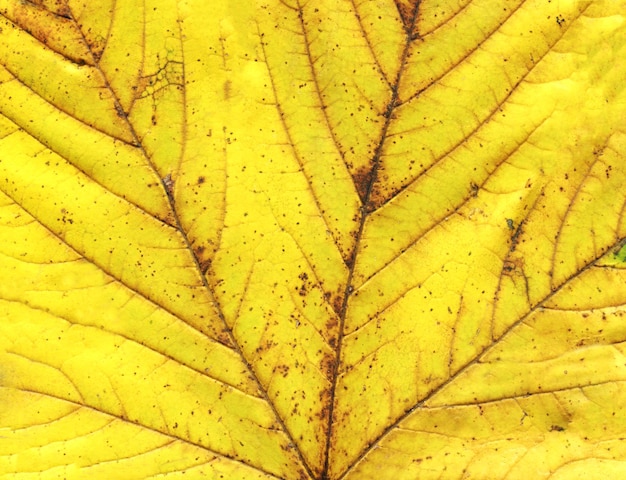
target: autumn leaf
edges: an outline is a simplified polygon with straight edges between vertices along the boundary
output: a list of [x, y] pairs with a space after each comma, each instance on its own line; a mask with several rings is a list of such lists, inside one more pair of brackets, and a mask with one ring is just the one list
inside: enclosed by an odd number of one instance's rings
[[144, 1], [0, 0], [0, 474], [11, 479], [277, 478], [290, 479], [620, 478], [626, 474], [626, 6], [625, 0], [372, 0]]

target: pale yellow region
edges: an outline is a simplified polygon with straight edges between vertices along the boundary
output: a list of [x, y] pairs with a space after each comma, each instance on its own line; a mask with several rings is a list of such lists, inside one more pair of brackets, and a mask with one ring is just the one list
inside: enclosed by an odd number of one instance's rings
[[236, 352], [211, 339], [201, 332], [132, 291], [104, 273], [90, 262], [82, 259], [66, 245], [62, 243], [16, 205], [3, 196], [0, 212], [0, 265], [0, 298], [25, 304], [33, 308], [44, 310], [73, 324], [97, 327], [151, 348], [203, 374], [239, 389], [251, 395], [258, 395], [258, 386]]
[[94, 65], [94, 59], [92, 54], [89, 50], [76, 23], [71, 19], [66, 17], [70, 11], [60, 4], [45, 5], [43, 9], [34, 3], [28, 2], [19, 2], [8, 0], [0, 0], [0, 9], [3, 16], [28, 31], [48, 48], [62, 55], [71, 61], [80, 64]]
[[9, 153], [0, 164], [0, 189], [75, 251], [129, 288], [208, 335], [225, 343], [230, 340], [223, 333], [224, 324], [216, 315], [212, 301], [203, 285], [194, 261], [179, 232], [104, 189], [64, 160], [35, 142], [22, 131], [4, 139], [4, 151]]
[[[404, 102], [394, 111], [395, 121], [391, 122], [381, 158], [381, 177], [385, 182], [378, 205], [422, 175], [429, 175], [431, 166], [435, 165], [456, 149], [463, 148], [465, 143], [484, 128], [485, 123], [493, 121], [515, 122], [523, 131], [527, 131], [525, 115], [511, 117], [508, 109], [520, 104], [528, 105], [530, 99], [521, 97], [520, 92], [513, 92], [523, 82], [530, 81], [529, 76], [536, 62], [540, 62], [566, 31], [558, 26], [550, 12], [558, 9], [555, 2], [546, 9], [531, 6], [534, 2], [526, 2], [523, 9], [518, 11], [496, 30], [498, 23], [508, 17], [509, 12], [488, 4], [481, 8], [467, 7], [458, 20], [468, 24], [467, 29], [451, 25], [441, 38], [435, 35], [416, 42], [400, 86], [400, 96]], [[562, 92], [552, 96], [540, 97], [530, 110], [546, 111], [548, 107], [557, 103]], [[578, 11], [568, 12], [583, 7], [583, 2], [570, 2], [560, 12], [564, 15], [576, 16]], [[489, 21], [486, 31], [481, 31], [485, 12], [499, 12], [503, 17], [496, 17]], [[489, 141], [509, 146], [509, 137], [501, 134]], [[551, 79], [560, 78], [562, 69], [551, 67]], [[561, 59], [561, 53], [551, 55]], [[443, 60], [431, 61], [434, 56]], [[420, 49], [426, 49], [423, 56]]]
[[115, 108], [115, 99], [100, 71], [96, 68], [88, 65], [77, 65], [57, 53], [42, 47], [41, 43], [25, 31], [18, 28], [4, 17], [0, 21], [0, 63], [33, 93], [39, 96], [60, 110], [82, 122], [117, 139], [130, 143], [134, 142], [134, 137], [125, 118], [119, 115]]
[[[291, 291], [288, 286], [271, 287], [271, 281], [279, 281], [279, 276], [272, 276], [269, 272], [277, 268], [270, 263], [274, 256], [269, 256], [268, 261], [258, 263], [251, 274], [246, 297], [242, 302], [239, 316], [233, 330], [244, 354], [252, 364], [256, 375], [307, 462], [316, 473], [320, 472], [324, 461], [323, 450], [325, 446], [330, 384], [335, 355], [327, 337], [337, 337], [337, 321], [318, 289], [301, 296], [300, 291]], [[259, 302], [259, 298], [268, 299], [274, 303]]]
[[71, 16], [77, 24], [86, 43], [96, 62], [100, 59], [108, 43], [109, 35], [112, 27], [114, 7], [118, 3], [114, 0], [100, 0], [97, 2], [85, 2], [78, 0], [68, 0], [67, 3]]
[[[460, 17], [464, 14], [468, 6], [470, 9], [476, 4], [480, 5], [480, 2], [468, 0], [439, 0], [435, 1], [421, 1], [418, 9], [417, 26], [417, 31], [423, 37], [427, 35], [432, 35], [434, 30], [438, 30], [442, 24], [446, 25], [452, 22], [458, 22]], [[504, 2], [500, 1], [500, 10], [502, 10], [502, 4], [510, 5], [514, 2]], [[491, 18], [481, 18], [481, 22], [487, 22]], [[491, 14], [498, 14], [500, 12], [490, 11]]]
[[[185, 1], [179, 3], [181, 36], [184, 53], [185, 91], [183, 108], [185, 113], [185, 143], [178, 171], [174, 177], [175, 182], [174, 189], [180, 222], [203, 270], [208, 269], [220, 244], [221, 232], [224, 225], [226, 189], [226, 148], [233, 141], [246, 141], [253, 131], [247, 132], [243, 124], [237, 134], [230, 128], [233, 112], [231, 106], [233, 96], [238, 98], [241, 90], [250, 82], [255, 90], [266, 74], [265, 67], [256, 59], [255, 47], [259, 39], [246, 30], [238, 34], [234, 27], [246, 24], [230, 17], [243, 9], [242, 4], [232, 9], [224, 2]], [[242, 48], [244, 58], [252, 54], [250, 61], [242, 61], [238, 53], [230, 52], [236, 48]], [[245, 108], [258, 108], [256, 102], [248, 102]], [[212, 41], [205, 44], [208, 34]]]
[[[239, 94], [233, 86], [233, 81], [239, 78], [242, 85], [246, 84], [248, 78], [255, 78], [254, 69], [243, 70], [226, 65], [238, 60], [238, 55], [225, 54], [224, 48], [232, 34], [231, 21], [221, 19], [227, 18], [228, 4], [219, 2], [210, 5], [205, 1], [192, 2], [186, 1], [179, 4], [182, 49], [184, 53], [184, 104], [180, 107], [184, 112], [185, 129], [184, 146], [178, 169], [173, 176], [177, 211], [179, 218], [202, 269], [206, 270], [210, 265], [219, 246], [225, 213], [226, 167], [226, 147], [233, 139], [233, 132], [227, 129], [232, 117], [228, 99]], [[213, 35], [214, 43], [206, 44], [199, 39], [206, 40], [208, 34]], [[251, 44], [244, 50], [255, 51]], [[147, 101], [152, 97], [147, 97], [138, 103]], [[249, 135], [242, 133], [242, 141]], [[155, 121], [160, 122], [158, 114]]]
[[626, 314], [624, 293], [614, 285], [623, 285], [626, 280], [626, 271], [620, 269], [592, 267], [566, 285], [541, 307], [534, 311], [504, 337], [474, 364], [461, 373], [437, 395], [429, 401], [429, 405], [446, 405], [489, 401], [532, 393], [559, 390], [626, 379], [626, 334], [623, 327]]
[[[626, 90], [623, 79], [626, 74], [626, 67], [618, 60], [626, 55], [626, 25], [623, 15], [606, 18], [585, 18], [572, 34], [579, 34], [561, 47], [574, 50], [584, 59], [572, 73], [571, 78], [578, 87], [568, 103], [563, 106], [563, 119], [558, 129], [568, 128], [573, 143], [569, 148], [572, 156], [577, 159], [584, 155], [592, 159], [581, 183], [571, 195], [571, 203], [563, 213], [563, 225], [556, 240], [556, 249], [553, 260], [552, 287], [558, 286], [574, 273], [599, 256], [618, 239], [626, 235], [622, 208], [625, 198], [621, 187], [626, 179], [622, 161], [626, 148], [626, 128], [623, 122], [626, 111]], [[583, 33], [591, 39], [584, 49], [576, 39]], [[582, 118], [578, 113], [582, 108], [587, 114]]]
[[626, 283], [626, 271], [622, 269], [592, 267], [566, 284], [556, 293], [503, 340], [504, 347], [496, 347], [488, 358], [497, 357], [506, 361], [538, 361], [555, 358], [574, 350], [584, 351], [587, 347], [597, 345], [609, 346], [626, 341], [626, 333], [623, 327], [624, 317], [626, 313], [626, 290], [614, 287]]
[[[503, 261], [512, 245], [515, 229], [523, 221], [541, 193], [542, 162], [525, 153], [526, 147], [516, 150], [511, 146], [511, 156], [501, 159], [496, 145], [492, 146], [487, 142], [482, 146], [477, 138], [472, 145], [476, 150], [461, 148], [457, 155], [442, 163], [427, 177], [368, 218], [362, 240], [363, 252], [358, 256], [354, 280], [357, 294], [351, 301], [346, 323], [348, 333], [384, 308], [390, 301], [381, 295], [360, 300], [360, 289], [370, 289], [373, 284], [387, 297], [394, 298], [394, 290], [401, 289], [402, 284], [397, 282], [398, 271], [415, 271], [414, 264], [429, 275], [438, 271], [444, 263], [451, 260], [441, 255], [443, 247], [454, 251], [454, 245], [476, 244], [478, 238], [486, 237], [488, 245], [494, 242], [490, 232], [495, 230], [504, 242], [496, 247], [499, 252], [496, 257], [489, 256], [489, 264], [496, 258], [498, 264], [490, 267], [499, 279]], [[472, 226], [473, 232], [457, 232], [446, 225], [460, 219]], [[456, 262], [472, 264], [486, 260], [474, 257], [478, 245], [470, 256], [466, 253], [456, 256]], [[483, 164], [471, 156], [474, 153], [485, 157]], [[404, 279], [410, 278], [411, 272], [399, 274]], [[490, 129], [495, 136], [497, 125], [492, 124]], [[412, 251], [423, 252], [420, 260]], [[492, 301], [493, 290], [486, 293]], [[481, 187], [473, 182], [474, 178], [481, 182]], [[438, 240], [430, 240], [433, 233]], [[432, 267], [422, 268], [426, 264]]]
[[[342, 162], [337, 156], [331, 165], [317, 157], [313, 168], [321, 169], [312, 176], [302, 164], [289, 129], [281, 119], [281, 111], [276, 104], [272, 77], [265, 59], [259, 30], [249, 28], [251, 12], [244, 9], [227, 7], [220, 22], [214, 14], [185, 16], [195, 5], [181, 7], [186, 38], [192, 38], [191, 31], [210, 31], [215, 36], [210, 48], [203, 50], [191, 43], [186, 58], [190, 71], [188, 116], [191, 120], [188, 134], [191, 144], [185, 150], [179, 182], [184, 188], [176, 197], [176, 204], [180, 209], [181, 221], [199, 258], [209, 270], [216, 291], [223, 291], [215, 282], [234, 283], [237, 298], [242, 295], [252, 259], [260, 257], [253, 250], [258, 241], [272, 243], [272, 236], [286, 233], [298, 246], [324, 290], [336, 295], [347, 275], [341, 252], [352, 245], [353, 240], [349, 233], [355, 228], [356, 194]], [[232, 321], [237, 303], [228, 301], [223, 307], [227, 318]], [[337, 179], [326, 173], [336, 167], [344, 171], [344, 177]], [[217, 250], [221, 245], [223, 252], [214, 259], [203, 252]], [[335, 204], [350, 207], [334, 209]], [[322, 190], [316, 191], [312, 181]], [[223, 268], [225, 262], [234, 265]]]
[[[447, 217], [470, 203], [473, 197], [479, 196], [490, 176], [510, 163], [517, 173], [507, 173], [512, 179], [508, 191], [519, 189], [529, 189], [527, 193], [521, 195], [524, 205], [538, 194], [545, 181], [542, 173], [551, 159], [546, 153], [524, 143], [541, 125], [552, 112], [558, 99], [552, 87], [523, 85], [518, 88], [514, 102], [507, 103], [472, 135], [431, 166], [419, 155], [414, 161], [414, 168], [422, 173], [408, 185], [406, 189], [367, 218], [361, 240], [362, 254], [358, 255], [354, 276], [354, 285], [358, 286], [377, 273]], [[440, 142], [447, 142], [447, 136], [437, 137]], [[506, 218], [516, 218], [510, 211]], [[493, 219], [500, 225], [503, 218]], [[476, 214], [484, 207], [477, 206]], [[503, 191], [503, 187], [498, 187], [498, 191]]]
[[588, 480], [605, 480], [608, 478], [620, 478], [626, 476], [626, 461], [622, 460], [611, 460], [590, 458], [581, 460], [561, 466], [550, 476], [550, 480], [570, 480], [574, 478], [578, 478]]
[[[383, 33], [391, 34], [387, 41], [396, 44], [392, 51], [388, 51], [384, 60], [391, 76], [388, 82], [393, 82], [400, 67], [401, 49], [405, 39], [400, 26], [396, 24], [392, 30], [387, 26], [377, 27], [378, 22], [382, 25], [382, 19], [370, 20], [369, 24], [363, 24], [355, 13], [354, 8], [359, 8], [355, 2], [337, 2], [330, 0], [313, 3], [296, 0], [288, 2], [276, 2], [259, 15], [261, 23], [260, 30], [266, 37], [270, 69], [276, 73], [284, 87], [290, 90], [283, 93], [285, 101], [296, 102], [301, 107], [307, 104], [299, 101], [302, 96], [301, 89], [306, 89], [311, 95], [311, 108], [321, 108], [322, 126], [333, 143], [332, 147], [339, 153], [353, 174], [361, 168], [372, 168], [370, 163], [379, 140], [385, 108], [391, 99], [391, 89], [370, 42]], [[272, 33], [276, 21], [282, 26], [276, 34]], [[281, 58], [287, 59], [286, 64], [274, 58], [280, 54]], [[387, 20], [395, 20], [394, 16], [384, 13]], [[294, 48], [294, 37], [298, 39], [298, 48]], [[376, 11], [376, 7], [365, 7], [371, 12]], [[290, 8], [286, 12], [285, 3]]]
[[626, 151], [626, 130], [625, 133], [616, 133], [610, 137], [605, 147], [595, 155], [594, 162], [585, 173], [585, 177], [578, 187], [569, 206], [557, 239], [552, 280], [552, 285], [557, 286], [598, 258], [611, 246], [626, 235], [626, 221], [624, 209], [626, 194], [623, 187], [626, 183], [626, 172], [623, 162]]
[[2, 386], [56, 398], [88, 407], [168, 436], [172, 441], [178, 439], [239, 460], [287, 479], [299, 470], [296, 458], [269, 405], [262, 400], [252, 397], [190, 369], [162, 354], [113, 334], [96, 328], [70, 324], [41, 311], [34, 310], [17, 303], [2, 302], [4, 309], [11, 312], [10, 319], [0, 325]]
[[[424, 2], [420, 3], [417, 28], [421, 38], [413, 46], [403, 75], [401, 99], [407, 101], [424, 89], [428, 88], [464, 63], [475, 64], [469, 57], [485, 58], [496, 53], [486, 46], [484, 42], [494, 42], [490, 37], [519, 9], [520, 1], [484, 0], [464, 1], [462, 7], [457, 0], [445, 2]], [[496, 85], [497, 78], [507, 73], [514, 75], [523, 72], [532, 66], [532, 59], [523, 53], [507, 48], [505, 53], [501, 52], [499, 62], [491, 66], [483, 79], [499, 90], [510, 86], [510, 79], [503, 85]], [[471, 69], [465, 68], [465, 75], [471, 74], [472, 86], [478, 86]], [[501, 63], [502, 57], [507, 58], [507, 64]], [[498, 72], [495, 68], [506, 69]], [[491, 96], [490, 101], [497, 100]]]
[[[133, 15], [126, 14], [126, 9], [134, 7], [122, 2], [117, 3], [114, 15], [112, 35], [124, 48], [111, 48], [112, 55], [108, 56], [109, 46], [102, 61], [102, 69], [115, 75], [122, 71], [118, 80], [119, 88], [114, 89], [128, 105], [129, 121], [140, 140], [147, 157], [163, 179], [171, 179], [172, 194], [176, 195], [181, 186], [178, 179], [182, 155], [185, 149], [195, 147], [187, 143], [187, 126], [188, 104], [186, 100], [183, 37], [180, 27], [176, 2], [166, 1], [154, 6], [150, 5], [138, 7]], [[130, 30], [135, 41], [130, 43], [125, 30]], [[195, 39], [199, 35], [195, 34], [190, 36]], [[129, 66], [127, 59], [132, 59]]]
[[358, 28], [370, 51], [371, 59], [368, 63], [374, 62], [378, 71], [382, 73], [384, 80], [388, 85], [392, 85], [396, 82], [398, 73], [400, 69], [400, 63], [406, 40], [406, 34], [397, 9], [391, 2], [351, 2], [355, 18], [358, 23]]
[[[134, 479], [141, 480], [154, 477], [172, 479], [214, 475], [231, 479], [266, 478], [270, 477], [242, 463], [220, 456], [202, 447], [150, 429], [62, 400], [32, 392], [26, 392], [10, 388], [0, 388], [0, 475], [10, 475], [12, 479], [24, 479], [37, 478], [41, 480], [62, 478], [79, 480], [84, 478], [108, 480], [112, 478]], [[183, 431], [182, 423], [178, 428]]]
[[[546, 181], [542, 196], [525, 222], [521, 239], [525, 237], [533, 241], [521, 241], [516, 251], [510, 255], [511, 261], [521, 267], [528, 279], [527, 295], [530, 305], [537, 304], [581, 269], [598, 258], [626, 234], [622, 216], [624, 171], [621, 159], [625, 150], [623, 119], [626, 103], [622, 82], [615, 78], [620, 69], [620, 63], [607, 61], [612, 55], [598, 51], [598, 44], [591, 43], [589, 61], [568, 66], [572, 79], [559, 82], [562, 91], [568, 94], [562, 97], [557, 110], [529, 139], [528, 143], [536, 149], [535, 157], [542, 156]], [[587, 19], [588, 27], [579, 32], [594, 32], [594, 25], [605, 32], [616, 24], [605, 19]], [[618, 50], [624, 50], [620, 40], [626, 30], [621, 30], [615, 36]], [[514, 288], [513, 292], [503, 292], [502, 298], [518, 295]], [[537, 70], [538, 78], [549, 75], [549, 71]]]
[[[0, 251], [3, 257], [1, 262], [5, 265], [17, 260], [26, 263], [40, 265], [52, 261], [57, 263], [78, 261], [81, 256], [54, 237], [19, 206], [3, 193], [0, 192], [0, 237], [2, 241], [0, 245]], [[0, 283], [0, 288], [8, 289], [12, 287], [8, 282]]]
[[603, 18], [612, 23], [623, 23], [625, 19], [626, 0], [596, 0], [585, 11], [585, 16], [592, 18]]
[[[215, 57], [198, 56], [217, 72], [215, 86], [206, 85], [198, 75], [197, 94], [211, 113], [210, 117], [198, 117], [197, 144], [209, 146], [218, 156], [217, 160], [188, 149], [183, 167], [185, 182], [198, 187], [177, 199], [177, 204], [195, 205], [195, 212], [207, 209], [204, 218], [224, 227], [217, 236], [199, 224], [191, 223], [190, 236], [195, 247], [219, 242], [219, 249], [207, 272], [207, 278], [236, 341], [312, 471], [320, 474], [323, 466], [333, 348], [338, 335], [335, 308], [340, 305], [348, 273], [343, 256], [354, 240], [348, 235], [354, 227], [358, 200], [344, 164], [337, 155], [312, 156], [310, 166], [302, 162], [303, 141], [316, 148], [328, 141], [322, 136], [312, 141], [310, 129], [299, 130], [299, 123], [288, 119], [284, 109], [297, 107], [292, 101], [276, 105], [278, 85], [297, 74], [298, 70], [278, 78], [264, 49], [262, 32], [246, 29], [250, 13], [237, 6], [213, 30], [223, 39], [210, 51]], [[192, 194], [200, 194], [207, 183], [216, 198], [224, 191], [226, 212], [221, 219], [209, 198], [193, 200]], [[195, 219], [183, 207], [181, 215], [186, 226]], [[318, 126], [324, 121], [315, 102], [306, 117], [317, 111]], [[300, 94], [298, 102], [316, 101], [310, 90], [308, 95]], [[201, 135], [208, 135], [208, 143], [202, 143]], [[202, 90], [208, 92], [203, 100]]]
[[418, 409], [389, 433], [359, 462], [342, 478], [351, 479], [379, 479], [382, 471], [390, 478], [407, 479], [435, 479], [446, 478], [468, 478], [490, 480], [496, 478], [504, 478], [513, 480], [542, 479], [564, 478], [598, 478], [592, 476], [564, 477], [558, 472], [569, 471], [580, 472], [579, 465], [584, 464], [592, 475], [596, 468], [601, 471], [623, 473], [612, 478], [620, 478], [626, 470], [626, 445], [623, 441], [623, 426], [626, 422], [626, 385], [623, 381], [613, 383], [567, 390], [553, 394], [541, 394], [474, 405], [448, 406]]
[[[517, 193], [509, 196], [491, 194], [478, 198], [475, 206], [449, 218], [358, 290], [351, 297], [345, 323], [341, 367], [335, 407], [337, 449], [333, 452], [333, 471], [338, 472], [345, 468], [390, 424], [483, 350], [491, 341], [491, 304], [498, 281], [503, 258], [507, 250], [505, 212], [517, 199]], [[484, 214], [477, 205], [483, 204], [491, 209], [491, 215]]]
[[[543, 352], [542, 358], [534, 360], [525, 357], [524, 352], [516, 351], [500, 357], [501, 349], [512, 349], [522, 343], [525, 349], [532, 349], [533, 345], [528, 342], [510, 342], [505, 338], [498, 346], [487, 355], [481, 358], [481, 363], [472, 365], [430, 401], [429, 405], [438, 406], [493, 401], [503, 398], [546, 392], [619, 381], [626, 381], [626, 344], [600, 345], [592, 345], [569, 351], [553, 357], [551, 350]], [[624, 315], [618, 317], [623, 321]]]
[[[336, 2], [317, 2], [291, 8], [277, 2], [275, 6], [259, 10], [256, 51], [261, 51], [264, 68], [242, 90], [242, 101], [253, 98], [260, 108], [254, 122], [250, 122], [249, 130], [260, 137], [255, 145], [264, 147], [258, 164], [276, 162], [275, 155], [288, 156], [292, 164], [286, 171], [303, 173], [319, 214], [324, 220], [323, 232], [328, 231], [339, 249], [344, 262], [348, 262], [354, 250], [354, 237], [358, 229], [359, 195], [350, 174], [361, 168], [368, 169], [379, 137], [384, 104], [391, 96], [376, 70], [364, 41], [359, 32], [353, 12]], [[327, 52], [328, 45], [333, 45], [334, 52]]]
[[[338, 329], [338, 320], [321, 287], [321, 282], [292, 236], [274, 224], [275, 231], [267, 230], [271, 223], [264, 223], [254, 213], [255, 203], [245, 202], [241, 206], [249, 209], [251, 220], [225, 229], [222, 248], [212, 268], [216, 275], [225, 275], [218, 278], [214, 288], [225, 317], [233, 329], [233, 334], [244, 356], [252, 366], [255, 374], [309, 465], [317, 474], [322, 470], [328, 410], [328, 395]], [[227, 213], [227, 224], [233, 210]]]
[[614, 287], [623, 284], [626, 280], [626, 272], [623, 261], [619, 263], [613, 257], [615, 252], [611, 251], [583, 273], [574, 277], [560, 288], [559, 292], [544, 302], [541, 306], [548, 309], [563, 310], [569, 310], [583, 314], [592, 313], [596, 310], [600, 310], [608, 308], [620, 308], [626, 304], [626, 290]]
[[[368, 220], [362, 239], [363, 248], [376, 251], [376, 255], [358, 256], [356, 282], [362, 282], [408, 246], [415, 237], [437, 223], [480, 187], [495, 167], [513, 155], [519, 164], [528, 163], [536, 172], [527, 176], [533, 188], [545, 188], [546, 200], [536, 208], [542, 209], [532, 215], [542, 218], [535, 223], [541, 232], [524, 227], [524, 231], [533, 237], [532, 253], [525, 254], [528, 270], [542, 274], [534, 276], [528, 294], [532, 304], [541, 300], [550, 288], [549, 272], [554, 263], [552, 255], [545, 253], [554, 251], [554, 234], [545, 236], [545, 231], [558, 232], [569, 204], [580, 183], [575, 179], [586, 174], [584, 165], [594, 159], [594, 151], [600, 152], [608, 140], [607, 160], [595, 167], [604, 181], [605, 173], [600, 167], [616, 158], [612, 151], [621, 151], [623, 142], [616, 131], [620, 126], [620, 114], [624, 109], [620, 83], [615, 78], [619, 68], [615, 67], [599, 80], [592, 84], [577, 72], [594, 64], [578, 53], [549, 53], [541, 62], [494, 115], [468, 139], [431, 167], [428, 160], [417, 157], [414, 169], [424, 172], [387, 206], [376, 212]], [[589, 24], [589, 30], [608, 33], [610, 25], [614, 30], [616, 22], [583, 17], [581, 29]], [[608, 84], [602, 90], [614, 92], [609, 103], [604, 100], [601, 109], [598, 95], [587, 95], [587, 91], [595, 84], [603, 85], [604, 80]], [[566, 269], [570, 272], [578, 263], [571, 249], [559, 255], [559, 269]], [[573, 242], [581, 241], [581, 247], [590, 250], [591, 240], [571, 236]], [[437, 134], [431, 138], [444, 143], [451, 137]], [[607, 234], [605, 230], [595, 236], [606, 242]], [[619, 182], [622, 174], [614, 171], [612, 181]], [[418, 218], [406, 215], [407, 211], [418, 211]], [[619, 198], [608, 211], [613, 211], [620, 206]], [[562, 195], [561, 187], [569, 189], [572, 195]], [[596, 250], [601, 252], [608, 245], [596, 244]], [[408, 120], [415, 118], [402, 110]], [[615, 222], [615, 212], [607, 220]], [[593, 44], [587, 48], [592, 50], [598, 47]], [[590, 91], [597, 91], [601, 87], [595, 86]], [[415, 104], [421, 105], [422, 96]], [[581, 106], [581, 99], [587, 103]]]
[[[107, 32], [105, 48], [97, 63], [98, 67], [106, 79], [107, 85], [111, 90], [125, 113], [129, 112], [137, 93], [137, 84], [145, 58], [146, 43], [149, 41], [146, 37], [147, 20], [146, 13], [154, 10], [145, 6], [145, 2], [137, 0], [113, 3], [113, 10], [109, 12], [102, 12], [99, 17], [91, 17], [90, 21], [101, 22], [101, 17], [110, 17], [110, 26]], [[81, 30], [89, 30], [91, 22], [82, 24]]]
[[[32, 91], [9, 75], [9, 80], [0, 84], [0, 110], [5, 117], [0, 117], [0, 127], [5, 135], [14, 134], [22, 127], [30, 135], [61, 157], [65, 159], [109, 191], [131, 202], [151, 215], [173, 224], [172, 213], [160, 180], [146, 161], [145, 154], [138, 148], [122, 141], [113, 139], [104, 133], [87, 125], [58, 109], [38, 96], [32, 95]], [[12, 142], [0, 141], [0, 150], [8, 157]]]
[[[292, 40], [278, 44], [274, 26], [263, 12], [256, 30], [246, 10], [238, 6], [229, 10], [218, 25], [208, 31], [219, 33], [221, 39], [213, 48], [214, 58], [199, 57], [217, 72], [216, 85], [199, 84], [207, 93], [206, 105], [211, 115], [207, 124], [219, 161], [189, 157], [189, 184], [204, 174], [192, 162], [200, 163], [208, 174], [198, 193], [209, 181], [215, 190], [224, 189], [226, 208], [218, 251], [207, 274], [220, 306], [238, 344], [312, 471], [319, 474], [323, 467], [333, 349], [337, 336], [337, 319], [332, 307], [340, 304], [348, 273], [342, 257], [354, 242], [349, 234], [355, 227], [358, 199], [345, 165], [330, 141], [310, 76], [310, 67], [305, 57], [292, 52], [304, 46]], [[285, 55], [290, 63], [289, 72], [277, 61]], [[297, 12], [286, 10], [290, 20], [297, 26]], [[300, 74], [309, 83], [298, 89]], [[211, 236], [198, 228], [200, 240]], [[289, 89], [298, 91], [295, 99]]]
[[[531, 393], [559, 390], [592, 384], [607, 383], [626, 379], [626, 333], [623, 326], [626, 315], [624, 292], [614, 286], [626, 283], [626, 271], [621, 269], [592, 267], [566, 285], [541, 307], [537, 309], [506, 335], [475, 364], [462, 373], [429, 402], [430, 406], [481, 401], [488, 401]], [[481, 385], [488, 385], [489, 389], [482, 389]]]

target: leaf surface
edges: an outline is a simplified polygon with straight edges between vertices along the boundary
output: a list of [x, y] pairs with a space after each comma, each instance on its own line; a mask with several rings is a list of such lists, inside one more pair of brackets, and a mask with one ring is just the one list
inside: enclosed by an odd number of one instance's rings
[[241, 3], [172, 0], [81, 3], [63, 0], [0, 0], [0, 472], [12, 478], [273, 478], [296, 479], [431, 478], [576, 478], [594, 471], [595, 478], [616, 478], [626, 473], [626, 264], [625, 260], [626, 150], [626, 4], [623, 0], [549, 1], [264, 1]]

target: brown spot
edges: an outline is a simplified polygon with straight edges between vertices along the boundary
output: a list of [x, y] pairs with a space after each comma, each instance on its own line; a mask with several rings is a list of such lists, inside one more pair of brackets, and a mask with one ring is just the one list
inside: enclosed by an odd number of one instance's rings
[[114, 105], [116, 112], [117, 116], [121, 118], [126, 118], [127, 116], [126, 112], [124, 110], [121, 105], [117, 102], [116, 101]]
[[346, 265], [349, 269], [352, 269], [354, 267], [354, 263], [356, 258], [356, 251], [354, 248], [350, 253], [348, 257], [349, 258], [344, 259], [344, 261]]
[[365, 203], [369, 192], [372, 181], [372, 176], [373, 170], [368, 167], [361, 167], [354, 173], [353, 178], [354, 183], [358, 194], [362, 202]]
[[217, 339], [220, 343], [230, 348], [233, 348], [233, 344], [231, 338], [228, 331], [223, 331], [218, 334]]
[[325, 421], [329, 420], [332, 399], [331, 392], [328, 388], [321, 391], [319, 395], [320, 402], [322, 407], [318, 415], [320, 420]]
[[523, 229], [524, 221], [522, 221], [515, 230], [512, 236], [511, 237], [511, 243], [510, 252], [514, 252], [519, 242], [520, 237], [523, 233]]
[[400, 188], [393, 192], [386, 192], [381, 189], [381, 183], [378, 183], [372, 187], [368, 201], [367, 205], [365, 207], [367, 213], [371, 213], [379, 208], [391, 198], [397, 195], [401, 190]]
[[23, 0], [21, 3], [25, 5], [29, 4], [46, 10], [55, 15], [69, 19], [71, 18], [71, 12], [69, 6], [65, 5], [65, 2], [60, 0], [56, 0], [52, 2], [47, 2], [43, 0]]
[[329, 345], [333, 350], [337, 348], [338, 324], [339, 326], [337, 317], [333, 316], [325, 324], [325, 336], [327, 339]]
[[335, 365], [335, 359], [334, 355], [329, 354], [325, 354], [322, 359], [320, 366], [320, 370], [326, 377], [330, 381], [334, 375]]
[[524, 276], [524, 266], [525, 262], [523, 257], [510, 257], [504, 261], [502, 272], [504, 275], [513, 276]]
[[341, 295], [336, 295], [332, 300], [332, 306], [334, 310], [337, 314], [340, 314], [342, 308], [343, 302], [343, 296]]
[[205, 177], [203, 176], [199, 176], [197, 180], [197, 184], [200, 185], [204, 183], [205, 183]]
[[173, 199], [173, 194], [174, 184], [175, 182], [171, 175], [171, 174], [168, 173], [163, 179], [163, 184], [169, 197]]
[[287, 377], [290, 367], [287, 365], [279, 365], [274, 368], [274, 370], [275, 372], [283, 376], [283, 377]]
[[231, 88], [232, 84], [230, 80], [226, 80], [223, 85], [224, 96], [224, 100], [225, 98], [227, 100], [231, 98]]
[[416, 36], [416, 24], [417, 10], [420, 0], [394, 0], [397, 9], [399, 13], [404, 26], [405, 32], [412, 37]]
[[194, 248], [194, 254], [198, 262], [199, 268], [204, 276], [210, 268], [212, 261], [212, 259], [208, 257], [209, 253], [206, 248], [206, 247], [202, 245]]

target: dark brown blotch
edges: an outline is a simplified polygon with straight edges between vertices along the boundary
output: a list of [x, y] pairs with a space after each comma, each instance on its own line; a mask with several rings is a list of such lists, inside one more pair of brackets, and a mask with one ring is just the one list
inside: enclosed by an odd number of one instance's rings
[[373, 171], [371, 167], [360, 167], [353, 175], [353, 180], [358, 194], [362, 202], [364, 203], [366, 202], [371, 185], [373, 176]]
[[420, 0], [394, 0], [397, 9], [400, 15], [405, 31], [412, 41], [420, 37], [417, 32], [417, 10], [419, 7]]

